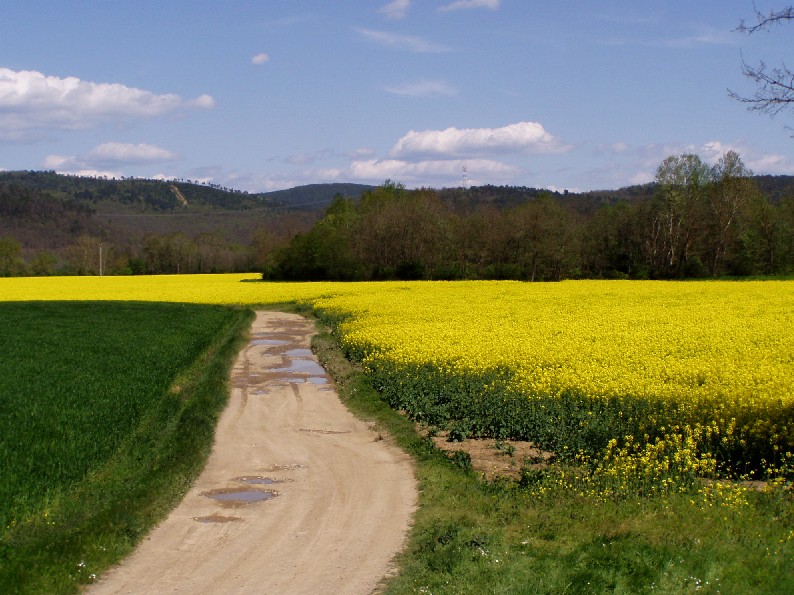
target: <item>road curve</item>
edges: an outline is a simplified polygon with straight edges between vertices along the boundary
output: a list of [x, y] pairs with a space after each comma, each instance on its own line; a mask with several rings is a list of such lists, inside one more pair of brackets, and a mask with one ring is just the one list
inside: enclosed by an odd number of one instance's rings
[[417, 489], [410, 458], [348, 412], [309, 347], [313, 324], [298, 315], [259, 311], [252, 328], [251, 339], [239, 355], [233, 370], [231, 399], [221, 418], [208, 464], [180, 505], [145, 539], [131, 556], [105, 574], [85, 591], [92, 594], [119, 593], [372, 593], [391, 570], [392, 558], [401, 550], [416, 505]]

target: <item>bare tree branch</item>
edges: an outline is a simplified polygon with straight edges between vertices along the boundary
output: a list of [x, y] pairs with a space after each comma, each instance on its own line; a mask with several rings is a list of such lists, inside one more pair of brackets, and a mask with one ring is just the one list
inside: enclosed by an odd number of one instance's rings
[[748, 26], [743, 19], [735, 31], [751, 34], [761, 30], [767, 29], [770, 25], [780, 23], [787, 20], [794, 20], [794, 6], [790, 5], [778, 11], [770, 10], [769, 14], [764, 14], [757, 10], [754, 2], [754, 9], [756, 14], [757, 24]]
[[750, 97], [743, 96], [729, 89], [729, 96], [743, 103], [749, 104], [748, 109], [767, 113], [771, 115], [775, 115], [794, 102], [794, 72], [790, 71], [785, 65], [769, 70], [764, 62], [760, 62], [758, 66], [751, 66], [742, 59], [742, 71], [744, 75], [754, 81], [758, 88], [755, 94]]
[[[729, 96], [743, 103], [748, 104], [748, 109], [767, 113], [773, 116], [788, 107], [794, 106], [794, 73], [782, 63], [780, 67], [769, 69], [763, 61], [759, 62], [758, 66], [749, 65], [742, 56], [742, 71], [744, 75], [755, 82], [757, 89], [754, 95], [748, 97], [737, 93], [729, 89]], [[767, 30], [770, 26], [788, 21], [794, 21], [794, 5], [790, 5], [779, 10], [770, 10], [768, 14], [761, 13], [753, 4], [757, 21], [755, 25], [747, 25], [743, 19], [736, 30], [743, 33], [752, 34], [762, 30]]]

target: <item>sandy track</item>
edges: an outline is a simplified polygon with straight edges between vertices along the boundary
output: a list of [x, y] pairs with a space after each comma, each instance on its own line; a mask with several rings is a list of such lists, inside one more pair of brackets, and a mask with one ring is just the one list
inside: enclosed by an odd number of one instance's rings
[[392, 559], [402, 546], [416, 502], [416, 486], [410, 459], [345, 409], [324, 372], [308, 349], [313, 325], [298, 315], [260, 311], [253, 325], [251, 341], [238, 357], [232, 374], [233, 388], [230, 401], [220, 420], [210, 461], [182, 503], [143, 542], [133, 554], [87, 590], [91, 593], [371, 593], [390, 570]]

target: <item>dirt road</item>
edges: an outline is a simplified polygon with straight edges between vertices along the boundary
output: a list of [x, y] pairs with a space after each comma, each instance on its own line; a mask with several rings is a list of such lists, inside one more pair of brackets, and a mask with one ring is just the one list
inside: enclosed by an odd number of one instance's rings
[[239, 356], [234, 368], [231, 400], [220, 421], [209, 463], [181, 504], [160, 524], [129, 558], [86, 590], [90, 593], [371, 593], [391, 568], [391, 560], [401, 548], [415, 506], [416, 488], [410, 459], [343, 407], [330, 381], [308, 348], [313, 326], [301, 316], [261, 311], [254, 322], [251, 341]]

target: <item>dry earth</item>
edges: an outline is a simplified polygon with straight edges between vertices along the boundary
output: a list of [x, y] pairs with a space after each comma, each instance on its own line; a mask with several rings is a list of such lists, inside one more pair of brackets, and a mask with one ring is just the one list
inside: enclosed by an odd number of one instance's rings
[[219, 422], [212, 454], [204, 471], [179, 506], [142, 543], [130, 557], [88, 589], [88, 593], [372, 593], [392, 569], [392, 559], [401, 550], [416, 504], [417, 490], [410, 458], [385, 440], [367, 424], [357, 419], [342, 405], [331, 382], [309, 348], [313, 325], [298, 315], [260, 311], [254, 323], [250, 342], [238, 357], [232, 376], [233, 386], [230, 401]]
[[450, 455], [458, 451], [466, 452], [470, 457], [472, 469], [481, 476], [488, 481], [503, 479], [519, 480], [523, 470], [544, 468], [553, 457], [553, 453], [539, 449], [531, 442], [506, 439], [502, 440], [472, 438], [457, 442], [448, 441], [448, 432], [429, 433], [428, 428], [418, 427], [418, 432], [431, 438], [436, 448]]

